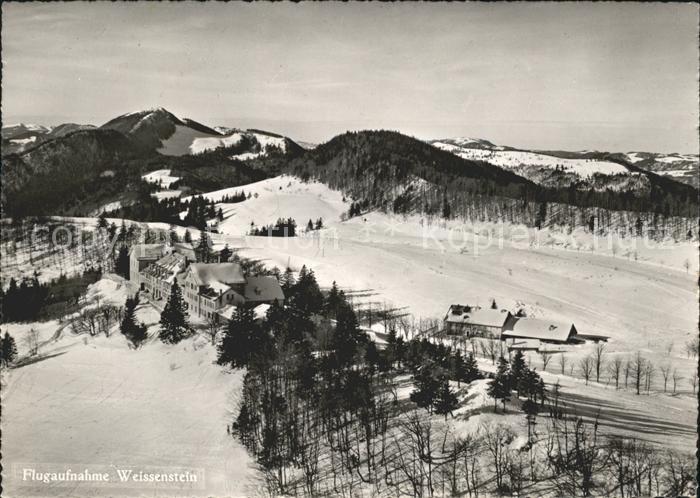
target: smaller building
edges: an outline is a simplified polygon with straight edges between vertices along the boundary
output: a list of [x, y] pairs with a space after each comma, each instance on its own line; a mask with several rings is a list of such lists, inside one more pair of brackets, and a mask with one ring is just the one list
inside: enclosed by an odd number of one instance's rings
[[233, 263], [217, 263], [213, 264], [201, 263], [194, 263], [189, 265], [185, 273], [182, 284], [183, 290], [183, 296], [191, 315], [208, 318], [226, 305], [242, 305], [246, 303], [243, 296], [246, 280], [239, 264]]
[[509, 312], [495, 309], [484, 309], [477, 306], [461, 305], [451, 305], [444, 319], [444, 328], [446, 332], [451, 335], [458, 335], [468, 337], [500, 337], [505, 327], [509, 325], [514, 319], [513, 315]]
[[273, 276], [250, 276], [246, 278], [244, 290], [244, 297], [246, 302], [252, 305], [271, 304], [275, 301], [284, 302], [284, 295], [278, 280]]
[[542, 342], [559, 343], [576, 342], [577, 331], [575, 325], [571, 323], [558, 322], [550, 320], [538, 318], [518, 318], [509, 323], [502, 333], [502, 339], [537, 339]]
[[137, 244], [132, 246], [129, 251], [129, 280], [143, 288], [143, 283], [141, 279], [141, 273], [144, 269], [164, 256], [167, 251], [165, 244]]

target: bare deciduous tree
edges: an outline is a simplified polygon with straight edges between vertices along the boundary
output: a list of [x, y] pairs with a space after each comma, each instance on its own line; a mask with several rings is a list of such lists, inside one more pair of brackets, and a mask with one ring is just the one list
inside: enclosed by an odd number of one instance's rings
[[588, 385], [591, 376], [593, 371], [594, 365], [594, 361], [591, 356], [587, 356], [579, 361], [579, 369], [582, 375], [585, 380], [586, 385]]
[[600, 382], [600, 374], [603, 367], [604, 361], [604, 357], [606, 346], [604, 342], [598, 342], [595, 347], [594, 352], [594, 358], [596, 378], [596, 382]]
[[564, 376], [567, 363], [567, 359], [564, 353], [561, 353], [559, 357], [559, 364], [562, 376], [563, 374]]
[[676, 369], [674, 369], [672, 374], [673, 388], [673, 393], [675, 394], [676, 392], [677, 384], [682, 378], [678, 373]]
[[543, 350], [538, 352], [541, 358], [543, 366], [543, 371], [546, 371], [547, 367], [551, 360], [552, 356], [552, 351]]
[[631, 363], [630, 368], [631, 374], [635, 382], [636, 394], [639, 396], [642, 385], [642, 381], [645, 371], [647, 367], [647, 360], [643, 357], [642, 357], [640, 352], [637, 352], [634, 358]]
[[619, 382], [623, 367], [623, 362], [622, 357], [616, 356], [610, 364], [609, 363], [608, 369], [610, 377], [614, 380], [616, 389], [620, 388], [619, 387]]
[[661, 373], [663, 378], [663, 392], [666, 393], [667, 391], [667, 385], [671, 372], [670, 366], [668, 365], [662, 365], [660, 368]]

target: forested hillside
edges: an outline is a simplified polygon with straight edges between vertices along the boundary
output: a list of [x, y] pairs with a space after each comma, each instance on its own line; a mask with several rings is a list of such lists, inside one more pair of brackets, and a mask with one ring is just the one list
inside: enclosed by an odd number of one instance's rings
[[532, 226], [559, 225], [573, 228], [582, 227], [600, 232], [651, 233], [657, 236], [687, 237], [689, 231], [695, 236], [694, 220], [697, 215], [697, 189], [651, 174], [652, 187], [644, 193], [607, 190], [579, 190], [575, 184], [566, 189], [546, 188], [535, 184], [511, 172], [483, 162], [466, 160], [399, 133], [386, 131], [364, 131], [344, 134], [306, 153], [287, 167], [288, 171], [301, 177], [317, 179], [350, 195], [365, 208], [380, 208], [402, 213], [415, 212], [446, 217], [459, 217], [467, 220], [516, 222]]
[[87, 197], [107, 196], [123, 190], [128, 172], [128, 163], [138, 158], [146, 158], [148, 154], [118, 131], [94, 129], [77, 131], [60, 138], [47, 141], [24, 153], [7, 155], [3, 159], [3, 185], [2, 196], [4, 216], [18, 216], [42, 214], [58, 214], [69, 211], [71, 207]]

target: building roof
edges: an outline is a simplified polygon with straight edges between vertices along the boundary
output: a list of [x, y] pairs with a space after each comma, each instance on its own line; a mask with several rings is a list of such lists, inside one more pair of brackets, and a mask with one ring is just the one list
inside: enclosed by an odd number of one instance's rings
[[227, 320], [231, 320], [233, 315], [236, 311], [238, 307], [232, 304], [228, 304], [216, 310], [216, 313]]
[[470, 325], [475, 325], [501, 328], [505, 323], [509, 313], [495, 309], [484, 309], [476, 307], [457, 305], [452, 305], [446, 315], [445, 320], [450, 323], [456, 323]]
[[271, 306], [272, 305], [263, 303], [257, 306], [253, 309], [254, 315], [256, 320], [262, 320], [266, 319], [268, 310], [269, 310]]
[[191, 261], [196, 261], [196, 255], [193, 247], [191, 243], [180, 242], [176, 242], [172, 244], [174, 251], [181, 254]]
[[246, 284], [244, 290], [244, 297], [246, 301], [256, 302], [257, 301], [275, 301], [273, 300], [283, 301], [285, 297], [278, 281], [274, 276], [252, 276], [247, 278]]
[[200, 285], [208, 286], [216, 290], [220, 290], [224, 291], [228, 290], [230, 285], [241, 284], [245, 284], [246, 280], [243, 275], [240, 265], [236, 263], [194, 263], [189, 266], [189, 272], [193, 277], [196, 282]]
[[161, 258], [142, 271], [151, 276], [170, 282], [172, 282], [177, 274], [184, 269], [186, 262], [185, 257], [180, 254], [172, 253]]
[[567, 341], [572, 333], [575, 333], [575, 326], [571, 323], [566, 323], [543, 319], [535, 318], [518, 318], [512, 326], [512, 330], [504, 331], [501, 336], [508, 337], [518, 337], [545, 340], [559, 341], [562, 342]]
[[165, 249], [165, 244], [137, 244], [132, 246], [129, 251], [129, 257], [135, 256], [139, 259], [153, 259], [155, 260], [160, 258], [163, 256]]

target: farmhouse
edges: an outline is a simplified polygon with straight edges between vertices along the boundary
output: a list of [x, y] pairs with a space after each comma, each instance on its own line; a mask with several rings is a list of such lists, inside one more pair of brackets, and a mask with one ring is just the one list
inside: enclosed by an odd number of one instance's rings
[[443, 321], [445, 330], [448, 334], [455, 335], [460, 335], [468, 337], [476, 336], [487, 337], [499, 337], [506, 326], [515, 319], [510, 312], [493, 309], [483, 309], [477, 306], [459, 305], [451, 305]]
[[571, 323], [567, 322], [566, 323], [537, 318], [516, 318], [505, 327], [502, 333], [502, 339], [514, 339], [518, 338], [523, 339], [537, 339], [542, 342], [561, 343], [572, 342], [576, 340], [577, 332], [575, 325]]
[[227, 305], [245, 305], [244, 292], [246, 281], [239, 264], [233, 263], [216, 263], [212, 264], [198, 263], [192, 263], [187, 269], [184, 275], [182, 285], [184, 299], [191, 315], [207, 318], [212, 316], [217, 310]]

